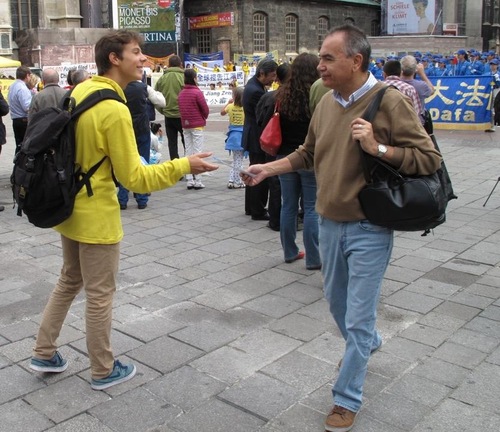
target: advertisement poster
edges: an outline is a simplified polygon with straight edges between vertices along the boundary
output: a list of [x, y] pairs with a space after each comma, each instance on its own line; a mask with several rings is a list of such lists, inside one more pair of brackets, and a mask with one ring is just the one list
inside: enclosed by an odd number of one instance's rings
[[143, 35], [145, 43], [156, 43], [175, 42], [180, 40], [180, 20], [179, 1], [173, 0], [157, 0], [145, 1], [115, 0], [116, 4], [116, 13], [113, 14], [115, 28], [135, 30]]
[[438, 25], [441, 17], [439, 0], [386, 0], [382, 6], [382, 15], [386, 18], [383, 22], [385, 29], [383, 27], [383, 34], [391, 35], [402, 34], [441, 34], [441, 26]]

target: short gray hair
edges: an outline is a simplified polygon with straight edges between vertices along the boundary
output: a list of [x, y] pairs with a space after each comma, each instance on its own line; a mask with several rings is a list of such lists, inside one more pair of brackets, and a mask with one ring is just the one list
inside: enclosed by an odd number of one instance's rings
[[401, 60], [401, 71], [403, 76], [413, 76], [416, 72], [417, 66], [417, 62], [414, 56], [410, 55], [406, 55], [408, 56], [404, 56]]

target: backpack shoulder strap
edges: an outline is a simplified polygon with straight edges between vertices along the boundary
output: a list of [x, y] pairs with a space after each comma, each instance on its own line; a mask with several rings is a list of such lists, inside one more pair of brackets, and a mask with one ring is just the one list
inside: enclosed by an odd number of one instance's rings
[[[72, 111], [72, 117], [75, 118], [79, 116], [80, 114], [94, 106], [98, 103], [104, 100], [109, 99], [115, 100], [122, 103], [126, 102], [114, 91], [110, 89], [101, 89], [91, 94], [75, 107]], [[71, 94], [67, 96], [71, 98]]]
[[[125, 102], [115, 91], [108, 89], [102, 89], [91, 94], [75, 107], [72, 113], [72, 118], [75, 119], [81, 114], [103, 100], [110, 99], [123, 103]], [[90, 182], [90, 179], [102, 164], [107, 156], [104, 156], [100, 161], [95, 164], [85, 173], [77, 173], [76, 193], [84, 186], [87, 188], [87, 194], [90, 198], [93, 194]], [[114, 173], [112, 173], [113, 179], [117, 184]], [[74, 101], [74, 100], [69, 93], [68, 98]]]

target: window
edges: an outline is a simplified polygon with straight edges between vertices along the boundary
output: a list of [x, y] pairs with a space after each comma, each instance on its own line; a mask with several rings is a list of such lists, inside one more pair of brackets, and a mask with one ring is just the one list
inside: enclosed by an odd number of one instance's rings
[[11, 23], [14, 31], [38, 27], [38, 0], [11, 0]]
[[[456, 17], [458, 25], [458, 35], [466, 35], [466, 0], [456, 0]], [[498, 16], [498, 10], [495, 6], [494, 19], [494, 24]]]
[[371, 23], [371, 36], [379, 36], [380, 30], [380, 26], [379, 21], [375, 20], [374, 19]]
[[253, 15], [253, 52], [268, 52], [267, 45], [268, 41], [267, 32], [267, 17], [265, 14], [258, 12]]
[[344, 19], [344, 23], [350, 25], [355, 25], [355, 22], [353, 18], [349, 17]]
[[201, 29], [196, 31], [197, 45], [198, 53], [201, 54], [206, 54], [211, 53], [211, 46], [210, 29]]
[[0, 48], [3, 50], [9, 50], [11, 49], [10, 42], [10, 34], [8, 33], [1, 32], [0, 35], [1, 41]]
[[318, 52], [321, 48], [321, 46], [325, 37], [328, 32], [329, 28], [329, 19], [326, 17], [319, 17], [317, 26], [318, 46]]
[[298, 18], [294, 15], [287, 15], [285, 18], [285, 53], [297, 53], [298, 49]]

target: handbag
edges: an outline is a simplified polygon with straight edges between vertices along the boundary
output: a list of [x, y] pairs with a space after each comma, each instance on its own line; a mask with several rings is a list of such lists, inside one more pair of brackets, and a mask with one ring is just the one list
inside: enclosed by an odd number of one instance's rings
[[262, 132], [259, 140], [261, 149], [268, 154], [272, 156], [276, 156], [281, 146], [282, 142], [282, 138], [280, 121], [279, 106], [279, 102], [276, 102], [273, 114], [265, 127]]
[[[446, 209], [448, 201], [455, 198], [448, 173], [443, 160], [440, 167], [434, 174], [408, 176], [401, 173], [385, 162], [366, 153], [359, 144], [362, 155], [362, 161], [364, 173], [367, 184], [360, 192], [358, 196], [362, 209], [368, 220], [374, 224], [401, 231], [424, 231], [424, 235], [437, 226], [445, 222], [446, 218]], [[378, 110], [382, 98], [388, 87], [385, 87], [378, 92], [365, 112], [362, 118], [371, 122]], [[438, 150], [436, 140], [431, 137], [434, 146]]]

